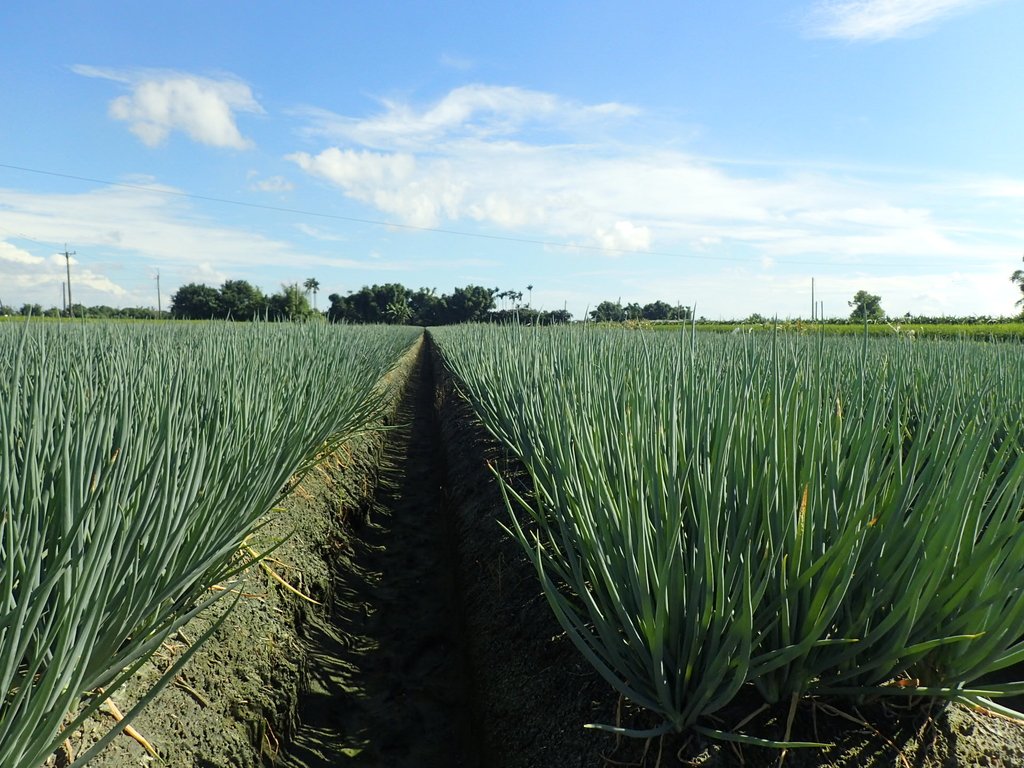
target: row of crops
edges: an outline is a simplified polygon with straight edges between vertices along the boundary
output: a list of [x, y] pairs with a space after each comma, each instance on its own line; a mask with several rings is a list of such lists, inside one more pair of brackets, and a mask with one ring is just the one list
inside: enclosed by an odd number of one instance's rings
[[462, 328], [433, 330], [438, 347], [485, 425], [523, 463], [533, 483], [530, 494], [502, 482], [512, 514], [510, 526], [534, 563], [550, 605], [576, 646], [613, 687], [657, 716], [659, 725], [636, 736], [692, 729], [712, 737], [758, 742], [752, 737], [711, 728], [707, 716], [754, 690], [768, 703], [810, 697], [926, 696], [1001, 709], [995, 698], [1024, 691], [1023, 684], [978, 682], [1005, 678], [1008, 668], [1024, 660], [1024, 536], [1020, 530], [1024, 508], [1024, 350], [1021, 346], [769, 335], [644, 334], [606, 329]]
[[[799, 320], [750, 322], [696, 322], [696, 328], [700, 331], [725, 333], [732, 332], [773, 332], [780, 330], [787, 333], [824, 334], [828, 335], [859, 336], [866, 332], [872, 337], [883, 337], [908, 336], [916, 338], [955, 340], [967, 338], [980, 341], [996, 341], [1019, 342], [1024, 338], [1024, 322], [1017, 321], [1001, 322], [924, 322], [912, 319], [908, 320], [893, 319], [881, 322], [874, 321], [866, 326], [856, 321], [838, 322], [816, 322]], [[661, 322], [645, 324], [641, 321], [638, 325], [647, 329], [662, 332], [678, 332], [682, 323]]]
[[[38, 768], [64, 736], [96, 711], [177, 628], [231, 590], [210, 591], [210, 586], [229, 582], [252, 561], [239, 555], [243, 542], [272, 507], [289, 478], [307, 468], [319, 453], [373, 422], [382, 404], [381, 389], [375, 385], [419, 332], [413, 329], [357, 329], [316, 325], [26, 323], [0, 325], [0, 765], [10, 768]], [[102, 741], [75, 763], [84, 763], [105, 745]], [[164, 677], [171, 678], [188, 658], [187, 653]]]

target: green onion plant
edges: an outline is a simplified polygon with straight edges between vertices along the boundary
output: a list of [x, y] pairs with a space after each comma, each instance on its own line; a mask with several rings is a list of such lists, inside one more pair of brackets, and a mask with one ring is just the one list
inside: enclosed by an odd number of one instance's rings
[[[306, 467], [317, 452], [367, 426], [379, 411], [381, 399], [373, 386], [414, 338], [410, 329], [366, 329], [321, 325], [202, 323], [198, 324], [26, 323], [0, 325], [0, 765], [10, 768], [38, 768], [64, 736], [92, 714], [177, 627], [215, 600], [208, 588], [236, 574], [239, 547], [273, 505], [290, 476]], [[103, 686], [104, 696], [83, 697]]]
[[671, 335], [602, 328], [524, 328], [512, 326], [432, 330], [443, 356], [485, 426], [521, 460], [533, 481], [530, 495], [503, 484], [512, 515], [509, 527], [532, 559], [553, 612], [578, 648], [615, 689], [661, 718], [662, 726], [633, 735], [692, 729], [720, 738], [760, 742], [752, 737], [713, 729], [705, 717], [730, 703], [744, 686], [756, 689], [767, 703], [807, 696], [924, 695], [996, 706], [991, 697], [1022, 692], [1021, 684], [972, 685], [973, 681], [1024, 660], [1020, 638], [1024, 611], [1024, 435], [1020, 415], [1024, 384], [1024, 348], [1012, 345], [835, 338], [817, 334]]

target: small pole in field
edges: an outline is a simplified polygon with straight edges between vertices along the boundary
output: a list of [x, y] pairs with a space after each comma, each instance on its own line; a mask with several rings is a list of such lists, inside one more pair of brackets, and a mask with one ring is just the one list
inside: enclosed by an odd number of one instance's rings
[[66, 260], [67, 280], [67, 310], [70, 316], [73, 317], [73, 308], [71, 288], [70, 265], [70, 255], [76, 255], [76, 252], [68, 252], [66, 243], [64, 255]]

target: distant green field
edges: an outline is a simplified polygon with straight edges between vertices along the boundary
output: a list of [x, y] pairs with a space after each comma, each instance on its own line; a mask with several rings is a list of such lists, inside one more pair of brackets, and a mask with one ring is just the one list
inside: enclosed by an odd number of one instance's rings
[[[1007, 322], [1003, 323], [986, 323], [964, 324], [873, 323], [868, 325], [869, 335], [876, 336], [912, 335], [917, 338], [960, 338], [967, 337], [982, 340], [1005, 340], [1024, 339], [1024, 322]], [[823, 332], [830, 335], [851, 335], [864, 334], [864, 325], [848, 323], [808, 323], [799, 322], [779, 322], [778, 329], [784, 332], [811, 333]], [[772, 331], [776, 326], [771, 323], [727, 323], [697, 322], [697, 330], [726, 333], [739, 329], [743, 331]], [[650, 323], [643, 326], [658, 331], [678, 331], [685, 326], [679, 323]], [[688, 330], [690, 324], [684, 324]]]

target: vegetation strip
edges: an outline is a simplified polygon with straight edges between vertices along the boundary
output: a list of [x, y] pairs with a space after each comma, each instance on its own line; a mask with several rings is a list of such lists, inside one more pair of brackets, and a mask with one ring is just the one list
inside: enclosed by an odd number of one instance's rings
[[209, 596], [208, 587], [234, 577], [244, 565], [235, 559], [242, 542], [277, 498], [289, 475], [306, 470], [321, 447], [365, 425], [380, 409], [371, 387], [410, 339], [408, 332], [360, 332], [325, 326], [132, 326], [27, 323], [0, 327], [0, 436], [0, 537], [4, 555], [0, 578], [2, 656], [0, 660], [0, 764], [14, 768], [36, 768], [103, 703], [82, 696], [103, 685], [113, 695], [174, 631], [228, 590]]
[[[570, 657], [564, 655], [564, 651], [569, 650], [569, 640], [567, 635], [559, 639], [538, 620], [544, 613], [536, 602], [530, 600], [530, 596], [537, 594], [537, 583], [533, 578], [523, 579], [521, 563], [530, 568], [535, 568], [525, 558], [526, 553], [536, 564], [537, 552], [533, 545], [536, 540], [526, 539], [532, 546], [509, 550], [501, 547], [484, 552], [475, 541], [483, 531], [491, 529], [500, 534], [491, 515], [494, 511], [493, 501], [499, 497], [482, 493], [484, 487], [471, 471], [466, 474], [466, 468], [475, 462], [479, 466], [485, 456], [500, 473], [493, 478], [501, 484], [497, 487], [505, 493], [514, 516], [509, 524], [512, 528], [521, 532], [520, 539], [527, 538], [523, 535], [537, 524], [537, 489], [544, 487], [538, 485], [531, 469], [527, 483], [516, 477], [515, 465], [519, 462], [526, 468], [523, 450], [506, 441], [504, 450], [508, 456], [503, 458], [501, 451], [495, 454], [493, 448], [477, 449], [473, 438], [467, 443], [466, 436], [472, 432], [459, 431], [464, 427], [453, 427], [450, 415], [452, 399], [442, 388], [437, 401], [443, 405], [441, 426], [444, 434], [442, 446], [432, 443], [431, 451], [438, 452], [443, 445], [444, 454], [452, 461], [452, 456], [456, 457], [455, 464], [448, 473], [450, 489], [444, 494], [454, 505], [454, 525], [456, 536], [461, 542], [456, 557], [450, 551], [444, 556], [456, 561], [459, 567], [461, 586], [468, 591], [468, 613], [466, 618], [464, 632], [457, 630], [457, 634], [465, 634], [467, 644], [471, 646], [474, 674], [478, 674], [487, 667], [484, 678], [488, 690], [473, 693], [465, 692], [455, 697], [455, 712], [478, 703], [481, 708], [481, 739], [487, 745], [481, 758], [484, 764], [497, 766], [566, 764], [583, 760], [586, 765], [598, 763], [593, 751], [596, 744], [610, 745], [609, 741], [600, 740], [610, 738], [592, 734], [578, 738], [568, 735], [574, 732], [584, 734], [574, 726], [589, 720], [600, 723], [616, 722], [615, 730], [625, 730], [637, 734], [645, 732], [652, 735], [677, 728], [674, 723], [664, 718], [662, 726], [632, 709], [624, 719], [615, 713], [614, 701], [610, 702], [611, 706], [602, 705], [595, 710], [593, 715], [568, 715], [554, 705], [568, 701], [574, 704], [595, 703], [600, 700], [608, 701], [606, 693], [602, 693], [596, 680], [584, 683], [581, 688], [579, 681], [586, 679], [585, 670], [574, 671], [567, 677], [563, 674], [573, 666]], [[899, 514], [890, 512], [887, 518], [883, 505], [877, 504], [871, 515], [863, 517], [864, 525], [858, 530], [867, 540], [880, 538], [879, 532], [885, 533], [885, 525], [890, 524], [901, 514], [909, 518], [921, 509], [927, 510], [927, 489], [934, 484], [935, 479], [943, 477], [937, 461], [922, 460], [922, 448], [915, 448], [915, 442], [912, 438], [921, 430], [933, 440], [938, 440], [939, 448], [930, 455], [947, 457], [958, 455], [956, 451], [942, 453], [951, 445], [985, 445], [985, 427], [979, 430], [976, 422], [982, 418], [997, 425], [998, 444], [995, 449], [985, 452], [985, 461], [977, 465], [983, 469], [980, 473], [982, 491], [976, 485], [971, 492], [985, 499], [996, 497], [995, 503], [988, 506], [984, 526], [979, 527], [961, 522], [958, 529], [962, 531], [970, 530], [983, 531], [984, 546], [991, 546], [999, 540], [1000, 530], [1005, 535], [1010, 528], [998, 523], [999, 504], [1005, 502], [1012, 511], [1016, 503], [1017, 512], [1022, 508], [1020, 495], [1014, 495], [1017, 469], [1012, 457], [1019, 456], [1021, 445], [1019, 432], [1007, 427], [1002, 415], [1007, 412], [1005, 405], [1000, 406], [992, 393], [1006, 392], [1012, 399], [1020, 396], [1021, 382], [1013, 351], [998, 351], [994, 353], [997, 357], [996, 361], [986, 352], [975, 357], [975, 349], [960, 344], [951, 348], [956, 352], [966, 351], [967, 355], [962, 355], [952, 364], [947, 364], [931, 376], [918, 377], [920, 371], [913, 366], [922, 361], [918, 357], [949, 362], [948, 358], [944, 356], [948, 349], [932, 358], [933, 349], [928, 345], [914, 345], [911, 352], [897, 350], [898, 354], [871, 358], [872, 363], [881, 362], [881, 366], [898, 385], [888, 390], [882, 389], [882, 395], [867, 387], [860, 391], [872, 391], [881, 403], [868, 412], [874, 416], [887, 413], [886, 408], [898, 399], [899, 393], [904, 392], [899, 386], [910, 384], [909, 391], [917, 390], [914, 397], [908, 398], [904, 404], [905, 408], [900, 413], [913, 414], [915, 419], [896, 423], [904, 429], [893, 429], [891, 433], [901, 435], [898, 442], [893, 438], [892, 446], [899, 445], [901, 450], [892, 452], [893, 457], [899, 455], [902, 466], [908, 468], [908, 474], [915, 477], [914, 505], [903, 508]], [[807, 740], [808, 728], [801, 728], [796, 702], [800, 698], [809, 703], [810, 712], [831, 713], [839, 712], [841, 718], [844, 714], [839, 707], [843, 705], [832, 698], [837, 707], [818, 701], [817, 697], [828, 694], [831, 698], [837, 695], [858, 696], [881, 693], [902, 699], [912, 697], [919, 698], [923, 695], [962, 699], [988, 705], [992, 702], [982, 701], [993, 695], [1018, 692], [1021, 686], [1002, 683], [994, 683], [990, 680], [969, 685], [958, 685], [935, 679], [929, 680], [914, 667], [901, 667], [902, 673], [880, 683], [867, 683], [840, 679], [839, 683], [820, 675], [811, 679], [811, 684], [805, 692], [792, 692], [777, 699], [786, 706], [780, 720], [786, 725], [782, 731], [765, 731], [763, 718], [755, 719], [759, 712], [765, 711], [763, 706], [746, 710], [752, 713], [746, 727], [737, 726], [731, 729], [724, 723], [737, 722], [736, 707], [748, 706], [751, 691], [757, 690], [762, 698], [766, 698], [761, 684], [756, 680], [745, 682], [735, 698], [716, 711], [726, 719], [720, 720], [712, 713], [706, 715], [690, 729], [691, 735], [696, 736], [698, 751], [702, 737], [736, 740], [736, 748], [756, 749], [760, 745], [771, 743], [778, 745], [785, 743], [796, 745]], [[772, 368], [784, 361], [789, 367], [781, 367], [782, 372], [800, 371], [801, 348], [787, 340], [785, 346], [772, 348], [766, 347], [767, 362], [759, 360], [758, 356], [763, 350], [755, 340], [734, 338], [716, 341], [712, 346], [720, 344], [742, 350], [750, 372], [761, 375], [768, 383], [760, 392], [767, 396], [766, 401], [754, 396], [753, 401], [776, 403], [779, 392], [786, 388], [779, 383], [787, 378], [778, 374], [779, 369]], [[855, 444], [858, 430], [847, 422], [857, 421], [868, 398], [854, 396], [850, 391], [856, 391], [856, 386], [849, 383], [850, 375], [836, 361], [841, 360], [842, 355], [830, 359], [834, 365], [814, 368], [818, 378], [798, 379], [802, 384], [796, 391], [815, 389], [806, 385], [813, 380], [820, 388], [824, 379], [824, 390], [839, 393], [836, 397], [828, 399], [830, 417], [846, 424], [847, 431], [842, 434]], [[991, 641], [992, 631], [984, 632], [975, 631], [946, 634], [940, 637], [935, 636], [912, 642], [912, 636], [904, 641], [904, 652], [908, 649], [931, 664], [936, 654], [946, 653], [949, 649], [972, 644], [975, 655], [985, 650], [984, 642], [990, 641], [998, 648], [999, 643], [1010, 643], [1010, 647], [998, 652], [1000, 663], [1012, 663], [1016, 660], [1012, 637], [1006, 636], [1001, 640]], [[629, 416], [643, 399], [638, 396], [637, 382], [644, 379], [633, 372], [640, 369], [636, 362], [642, 360], [649, 369], [660, 370], [657, 355], [664, 353], [664, 349], [652, 349], [647, 346], [650, 339], [646, 337], [633, 351], [638, 355], [632, 359], [632, 367], [627, 366], [627, 375], [622, 375], [622, 369], [607, 365], [608, 358], [604, 358], [605, 367], [601, 376], [608, 375], [619, 383], [618, 400], [614, 400], [614, 407], [605, 409], [612, 413], [623, 411]], [[262, 586], [246, 585], [231, 585], [229, 590], [241, 604], [256, 606], [259, 611], [268, 610], [277, 613], [295, 611], [295, 616], [308, 615], [321, 609], [312, 603], [300, 599], [282, 586], [279, 594], [283, 601], [263, 601], [277, 592], [277, 587], [270, 584], [268, 579]], [[336, 593], [331, 586], [324, 587], [322, 580], [318, 578], [308, 581], [305, 575], [310, 573], [310, 566], [301, 560], [296, 561], [290, 551], [283, 548], [275, 552], [274, 561], [265, 558], [261, 561], [267, 565], [273, 562], [284, 576], [286, 583], [319, 602], [329, 604], [334, 602], [332, 595]], [[275, 761], [281, 759], [282, 751], [288, 743], [294, 742], [296, 735], [287, 716], [282, 719], [268, 710], [262, 710], [266, 713], [261, 721], [253, 721], [260, 725], [253, 733], [253, 742], [262, 748], [265, 760]], [[807, 531], [809, 527], [823, 524], [816, 517], [815, 505], [820, 503], [820, 497], [816, 495], [812, 484], [798, 476], [787, 493], [794, 527], [799, 530]], [[190, 674], [187, 667], [183, 667], [185, 657], [181, 657], [171, 668], [165, 668], [176, 683], [175, 687], [180, 689], [194, 705], [206, 710], [221, 709], [222, 692], [210, 698], [208, 691], [224, 689], [211, 689], [189, 677], [188, 682], [179, 681], [178, 674]], [[972, 554], [972, 550], [979, 550], [979, 543], [966, 541], [969, 537], [961, 535], [957, 557], [967, 561], [966, 569], [969, 574], [971, 557], [977, 558], [975, 562], [985, 563], [996, 569], [992, 573], [1001, 578], [998, 567], [1007, 567], [1006, 561], [1014, 557], [1012, 548], [993, 558], [990, 550]], [[945, 425], [949, 419], [935, 417], [934, 413], [929, 417], [922, 416], [935, 399], [934, 390], [929, 388], [936, 382], [943, 382], [938, 391], [956, 392], [958, 387], [966, 384], [971, 393], [966, 396], [953, 398], [951, 409], [940, 412], [943, 417], [953, 412], [959, 413], [960, 419], [952, 421], [952, 426]], [[909, 759], [921, 764], [930, 764], [921, 757], [919, 745], [915, 744], [908, 746], [908, 742], [888, 729], [874, 730], [880, 742], [884, 743], [886, 750], [895, 751], [903, 762]], [[806, 575], [788, 579], [787, 583], [795, 585], [786, 599], [794, 599], [817, 580], [820, 574], [828, 572], [828, 564], [816, 565], [824, 558], [820, 557], [807, 560]], [[480, 635], [486, 634], [489, 630], [481, 631], [482, 620], [486, 624], [484, 617], [489, 612], [495, 614], [494, 628], [509, 635], [512, 643], [509, 647], [511, 653], [493, 645], [489, 648], [477, 641]], [[839, 654], [853, 650], [859, 654], [864, 647], [852, 642], [850, 636], [829, 637], [822, 642], [812, 645], [811, 650], [828, 658], [830, 653]], [[868, 384], [876, 384], [884, 379], [882, 375], [866, 374], [863, 364], [875, 350], [859, 342], [852, 345], [843, 353], [849, 357], [860, 356], [861, 362], [859, 387]], [[349, 760], [364, 760], [364, 764], [372, 764], [382, 754], [389, 755], [384, 759], [392, 761], [394, 753], [373, 753], [379, 744], [372, 749], [362, 746], [342, 746], [339, 755]], [[510, 340], [517, 356], [512, 363], [521, 365], [533, 363], [533, 371], [543, 370], [528, 348], [530, 341], [522, 336], [510, 336]], [[973, 596], [991, 600], [997, 597], [997, 589], [991, 584], [979, 584], [977, 579], [969, 579], [948, 589], [963, 589], [966, 582], [973, 591]], [[672, 740], [666, 741], [664, 737], [654, 737], [658, 745], [644, 747], [644, 751], [657, 755], [660, 763], [663, 751], [666, 757], [678, 749], [682, 756], [687, 745], [674, 745]], [[657, 343], [674, 346], [677, 352], [682, 353], [688, 348], [690, 356], [703, 351], [699, 349], [703, 342], [693, 337], [686, 336]], [[1001, 490], [999, 494], [986, 493], [983, 489], [986, 474], [992, 466], [1003, 467], [997, 485]], [[513, 682], [511, 677], [501, 678], [511, 672], [508, 656], [522, 655], [527, 677]], [[802, 446], [804, 442], [794, 437], [800, 433], [790, 427], [782, 431], [787, 437], [780, 452], [783, 456], [795, 446]], [[352, 460], [352, 453], [346, 449], [326, 456], [329, 466], [339, 466]], [[320, 495], [310, 496], [311, 487], [304, 482], [300, 484], [287, 484], [295, 490], [294, 497], [301, 502], [304, 498], [312, 501]], [[537, 386], [534, 392], [543, 404], [548, 402], [553, 394], [565, 392], [559, 387]], [[606, 759], [613, 764], [622, 758], [627, 762], [643, 762], [643, 758], [636, 758], [630, 749], [626, 748], [625, 752], [610, 753]], [[333, 469], [311, 473], [306, 477], [329, 485], [334, 483], [336, 476]], [[513, 707], [502, 716], [506, 722], [499, 722], [492, 702], [504, 696]], [[419, 397], [413, 412], [421, 415], [430, 411], [429, 400], [429, 383], [425, 388], [426, 394]], [[274, 542], [279, 533], [270, 532], [270, 538], [254, 542], [253, 547], [257, 551], [266, 553], [268, 549], [275, 546]], [[999, 747], [996, 752], [989, 753], [1009, 759], [1011, 755], [1023, 754], [1008, 742]], [[574, 437], [577, 448], [580, 444], [580, 436], [570, 431], [585, 422], [578, 420], [563, 422], [562, 431]], [[597, 453], [591, 456], [592, 461], [586, 462], [592, 474], [601, 470], [600, 461], [607, 461], [608, 450], [597, 459]], [[451, 764], [459, 764], [456, 759], [471, 760], [475, 751], [456, 746], [457, 757], [450, 757]], [[808, 761], [791, 753], [787, 758], [787, 764], [818, 765], [817, 759]], [[726, 357], [712, 357], [700, 358], [704, 363], [710, 360], [719, 362], [718, 368], [712, 367], [718, 374], [720, 383]], [[156, 738], [151, 738], [154, 747], [163, 754], [169, 741], [166, 737], [160, 735]], [[829, 388], [834, 381], [821, 375], [824, 370], [829, 370], [845, 383], [833, 390]], [[487, 603], [489, 599], [471, 584], [472, 580], [479, 580], [482, 586], [490, 589], [489, 605], [483, 609], [480, 603]], [[566, 348], [572, 348], [578, 356], [574, 360], [586, 360], [586, 351], [582, 349], [577, 339]], [[798, 412], [799, 397], [811, 397], [804, 392], [799, 395], [789, 395], [795, 399], [787, 401], [784, 397], [781, 402], [789, 402], [794, 408], [793, 412]], [[418, 686], [422, 677], [430, 677], [414, 669], [410, 677], [411, 685]], [[879, 450], [881, 458], [874, 457], [872, 467], [886, 467], [885, 450]], [[577, 400], [576, 404], [599, 401], [591, 399], [598, 392], [596, 388]], [[353, 630], [352, 624], [342, 621], [335, 631], [344, 636], [344, 632]], [[959, 502], [954, 489], [953, 497], [942, 510], [957, 509]], [[264, 685], [274, 690], [278, 685], [275, 672], [272, 677], [266, 677]], [[797, 657], [787, 656], [781, 667], [765, 666], [770, 674], [783, 667]], [[323, 702], [328, 706], [337, 708], [344, 698], [332, 698]], [[554, 366], [564, 387], [566, 367]], [[870, 723], [876, 721], [867, 719], [855, 708], [858, 722], [869, 723], [869, 728], [874, 729]], [[641, 338], [636, 334], [622, 334], [624, 349], [628, 344], [628, 340]], [[548, 689], [547, 693], [538, 696], [532, 687], [536, 683]], [[642, 434], [639, 428], [631, 433], [628, 429], [619, 433], [628, 437]], [[384, 637], [384, 643], [393, 642], [396, 632], [387, 632]], [[913, 475], [924, 467], [933, 474], [922, 477]], [[945, 572], [952, 582], [958, 577], [954, 568]], [[790, 558], [783, 554], [779, 561], [788, 568], [791, 564]], [[985, 605], [976, 605], [972, 602], [968, 609], [984, 612]], [[77, 751], [67, 742], [63, 751], [69, 755]], [[845, 457], [862, 455], [850, 449], [840, 455]], [[332, 543], [322, 539], [322, 544], [329, 549], [338, 545], [336, 540]], [[152, 737], [153, 733], [148, 725], [140, 728], [145, 735]], [[189, 629], [193, 637], [204, 634], [203, 629]], [[528, 411], [518, 404], [513, 412], [521, 415]], [[212, 635], [224, 635], [213, 626], [207, 631]], [[186, 640], [190, 654], [199, 647]], [[258, 601], [244, 596], [256, 594], [264, 592]], [[220, 751], [212, 754], [221, 755], [234, 754], [238, 756], [238, 752]], [[940, 482], [944, 494], [949, 494], [949, 483], [944, 485]], [[756, 622], [759, 617], [756, 605], [751, 614]], [[492, 686], [492, 681], [504, 679], [504, 685]], [[644, 423], [639, 417], [636, 422], [627, 419], [627, 423], [636, 425]], [[874, 595], [880, 594], [879, 585], [871, 586]], [[793, 422], [783, 418], [781, 424], [803, 423], [798, 420]], [[750, 388], [749, 384], [743, 391], [748, 394], [758, 391]], [[882, 443], [874, 443], [875, 449], [887, 445], [883, 438]], [[990, 385], [989, 390], [977, 384], [987, 381]], [[481, 498], [480, 505], [464, 502]], [[947, 708], [941, 717], [946, 718], [953, 710]], [[910, 531], [908, 520], [904, 520], [904, 531]], [[188, 764], [179, 760], [171, 759], [171, 764]], [[273, 644], [280, 641], [268, 635], [267, 639]], [[269, 529], [264, 526], [258, 535], [267, 534]], [[947, 616], [940, 619], [942, 627], [949, 620]], [[1000, 608], [1005, 608], [1011, 604], [1006, 601], [1000, 603]], [[904, 709], [903, 703], [895, 703], [892, 707]], [[869, 764], [866, 757], [855, 764]], [[498, 686], [510, 689], [504, 691], [492, 690]], [[511, 543], [502, 533], [498, 539]], [[596, 367], [591, 363], [587, 370], [596, 371]], [[858, 581], [855, 575], [850, 584], [857, 585]], [[152, 694], [146, 694], [142, 703], [150, 699]], [[991, 728], [991, 722], [982, 724], [983, 728]], [[892, 498], [876, 493], [875, 498]], [[886, 624], [885, 615], [883, 610], [881, 624]], [[670, 369], [677, 375], [682, 368]], [[969, 616], [960, 623], [967, 623], [973, 617]], [[814, 741], [818, 741], [819, 737], [815, 728]], [[654, 484], [654, 488], [663, 488], [664, 484]], [[549, 526], [554, 524], [553, 518], [546, 521]], [[594, 760], [582, 757], [584, 755], [595, 756]], [[495, 636], [491, 635], [488, 642], [494, 643]], [[705, 424], [715, 424], [713, 417]], [[511, 612], [504, 606], [511, 602]], [[466, 454], [472, 454], [472, 459], [467, 461]], [[414, 589], [401, 590], [415, 594]], [[927, 552], [928, 548], [922, 545], [921, 551]], [[608, 431], [608, 436], [614, 435], [616, 431]], [[846, 589], [848, 594], [852, 588], [847, 584]], [[780, 616], [784, 613], [777, 610], [775, 615]], [[686, 376], [696, 375], [687, 370]], [[571, 482], [567, 493], [573, 491]], [[744, 440], [737, 440], [737, 444], [744, 444]], [[711, 440], [710, 445], [721, 444]], [[609, 447], [614, 444], [609, 441], [605, 444]], [[237, 634], [236, 630], [230, 630], [230, 634]], [[236, 701], [233, 707], [244, 702]], [[267, 579], [274, 578], [267, 572]], [[553, 719], [554, 723], [542, 724]], [[561, 727], [549, 728], [560, 723]], [[845, 441], [837, 441], [842, 445], [846, 445]], [[904, 532], [903, 538], [911, 538]], [[335, 582], [334, 588], [343, 582]], [[244, 561], [252, 562], [251, 556]], [[197, 699], [194, 694], [202, 692]], [[650, 497], [645, 497], [646, 502], [650, 502]], [[770, 733], [771, 738], [762, 738]], [[718, 759], [723, 754], [717, 751]], [[544, 335], [545, 331], [540, 331], [538, 335]], [[901, 359], [900, 355], [905, 353], [906, 357]], [[628, 577], [624, 583], [630, 585]], [[548, 600], [552, 599], [548, 589]], [[886, 610], [893, 612], [890, 605]], [[729, 385], [726, 378], [726, 392]], [[873, 455], [874, 449], [866, 455]], [[865, 578], [865, 585], [871, 579]], [[533, 582], [533, 589], [527, 582]], [[993, 668], [997, 665], [990, 665], [990, 672]], [[783, 409], [782, 413], [792, 413]], [[940, 432], [942, 437], [934, 437]], [[429, 471], [437, 474], [437, 469]], [[484, 498], [492, 498], [489, 503]], [[300, 537], [305, 532], [297, 532]], [[955, 654], [953, 658], [963, 658]], [[794, 736], [790, 740], [791, 729]], [[506, 352], [511, 359], [513, 354]], [[1005, 458], [1003, 465], [998, 463]], [[134, 695], [128, 699], [136, 700]], [[696, 409], [688, 414], [700, 411]], [[284, 507], [291, 503], [286, 501]], [[524, 595], [526, 600], [520, 602]], [[554, 585], [560, 589], [562, 585]], [[981, 390], [980, 395], [975, 389]], [[537, 333], [532, 330], [527, 333]], [[416, 460], [417, 464], [424, 463]], [[119, 696], [118, 701], [124, 700]], [[605, 550], [611, 552], [619, 550]], [[959, 739], [966, 743], [966, 739]]]
[[1020, 349], [893, 342], [883, 346], [799, 338], [641, 337], [619, 331], [447, 328], [434, 334], [484, 422], [523, 461], [533, 481], [531, 497], [505, 486], [509, 505], [530, 515], [530, 529], [512, 519], [512, 528], [533, 561], [555, 614], [576, 645], [610, 684], [677, 730], [699, 728], [704, 735], [748, 739], [700, 724], [751, 686], [769, 703], [826, 690], [831, 693], [934, 696], [991, 706], [988, 697], [1016, 693], [1018, 685], [1001, 683], [974, 690], [969, 681], [1019, 662], [1024, 544], [1016, 529], [1024, 501], [1024, 440], [1017, 407], [1024, 384], [1024, 355]]

